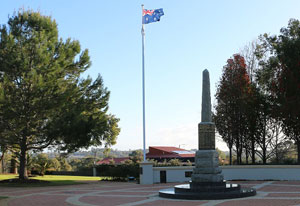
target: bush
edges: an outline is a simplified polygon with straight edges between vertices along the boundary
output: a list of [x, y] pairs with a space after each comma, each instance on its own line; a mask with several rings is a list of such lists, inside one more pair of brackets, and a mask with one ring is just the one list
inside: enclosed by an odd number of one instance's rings
[[154, 167], [164, 167], [181, 166], [191, 166], [194, 164], [188, 160], [187, 162], [182, 162], [181, 160], [174, 158], [175, 159], [170, 159], [168, 162], [166, 159], [162, 162], [159, 162], [156, 160], [151, 159], [147, 161], [149, 161], [152, 162]]
[[125, 179], [129, 177], [133, 177], [138, 178], [139, 176], [139, 165], [137, 164], [122, 164], [120, 165], [100, 165], [96, 167], [97, 171], [97, 174], [100, 176], [106, 176], [114, 178], [112, 179], [117, 179], [122, 178], [120, 179]]
[[178, 159], [171, 159], [171, 161], [170, 159], [168, 163], [172, 166], [180, 166], [182, 164], [180, 160]]

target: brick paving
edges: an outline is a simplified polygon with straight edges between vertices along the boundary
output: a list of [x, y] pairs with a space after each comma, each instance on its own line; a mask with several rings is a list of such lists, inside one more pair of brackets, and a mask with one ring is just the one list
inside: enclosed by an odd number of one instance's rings
[[87, 184], [81, 185], [33, 188], [20, 188], [0, 187], [0, 196], [8, 196], [8, 199], [0, 200], [0, 206], [118, 206], [165, 206], [169, 205], [180, 206], [253, 206], [300, 206], [300, 181], [241, 181], [233, 183], [238, 183], [244, 186], [250, 186], [257, 189], [257, 196], [239, 199], [219, 200], [178, 200], [166, 199], [158, 197], [158, 190], [171, 187], [177, 184], [165, 184], [141, 185], [134, 183], [104, 182], [91, 182]]

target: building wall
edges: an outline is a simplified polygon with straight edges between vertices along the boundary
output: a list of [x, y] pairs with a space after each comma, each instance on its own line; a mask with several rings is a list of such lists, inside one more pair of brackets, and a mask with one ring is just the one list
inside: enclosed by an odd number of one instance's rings
[[185, 182], [190, 181], [190, 177], [185, 177], [185, 172], [192, 172], [193, 168], [192, 166], [187, 166], [183, 167], [155, 167], [153, 168], [155, 184], [160, 182], [160, 171], [166, 171], [166, 177], [167, 182]]
[[[270, 166], [266, 165], [258, 166], [253, 166], [222, 166], [222, 171], [225, 180], [300, 180], [300, 166], [296, 165], [293, 166], [289, 165], [274, 165]], [[186, 182], [190, 181], [190, 177], [185, 177], [185, 172], [192, 172], [194, 166], [186, 166], [184, 167], [153, 167], [153, 183], [160, 183], [160, 171], [166, 171], [166, 182]]]
[[300, 180], [300, 166], [294, 165], [264, 165], [266, 166], [260, 165], [262, 166], [226, 166], [222, 167], [221, 166], [224, 177], [224, 179], [231, 180]]

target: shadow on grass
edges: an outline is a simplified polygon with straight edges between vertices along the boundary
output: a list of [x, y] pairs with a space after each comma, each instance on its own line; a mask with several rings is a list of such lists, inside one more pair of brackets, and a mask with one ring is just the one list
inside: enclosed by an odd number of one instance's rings
[[8, 180], [0, 181], [0, 187], [40, 187], [57, 186], [61, 186], [74, 185], [85, 184], [87, 183], [70, 180], [55, 180], [47, 181], [30, 179], [25, 181], [21, 181], [18, 179], [10, 179]]
[[0, 196], [0, 200], [3, 199], [5, 199], [9, 197]]

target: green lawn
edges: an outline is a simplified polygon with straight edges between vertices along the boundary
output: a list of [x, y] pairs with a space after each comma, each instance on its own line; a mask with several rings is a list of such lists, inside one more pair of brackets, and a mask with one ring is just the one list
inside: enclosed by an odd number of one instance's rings
[[9, 175], [3, 174], [5, 175], [0, 174], [0, 182], [2, 180], [11, 179], [19, 177], [15, 175]]
[[[35, 179], [39, 180], [48, 181], [48, 183], [34, 183], [30, 184], [10, 183], [1, 183], [0, 186], [4, 186], [25, 187], [31, 187], [50, 186], [70, 185], [79, 184], [83, 184], [82, 180], [83, 181], [98, 181], [104, 178], [100, 177], [96, 177], [82, 176], [62, 176], [50, 175], [46, 175], [44, 176], [38, 176], [30, 178], [31, 179]], [[19, 177], [16, 175], [0, 175], [0, 180], [13, 179]]]
[[99, 177], [83, 176], [62, 176], [50, 175], [47, 175], [43, 176], [39, 176], [32, 178], [35, 179], [49, 181], [67, 181], [65, 180], [74, 181], [99, 181], [103, 178]]
[[[68, 176], [60, 175], [62, 176], [54, 175], [47, 175], [43, 176], [38, 176], [31, 178], [34, 179], [49, 181], [67, 180], [80, 181], [98, 181], [102, 179], [102, 177], [98, 177], [82, 176]], [[3, 180], [9, 179], [18, 178], [18, 175], [4, 174], [5, 175], [0, 175], [0, 181]]]

